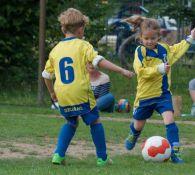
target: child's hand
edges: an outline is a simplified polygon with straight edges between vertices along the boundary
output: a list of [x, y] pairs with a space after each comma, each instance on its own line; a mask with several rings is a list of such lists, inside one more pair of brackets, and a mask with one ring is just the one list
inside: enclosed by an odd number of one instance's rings
[[166, 74], [170, 71], [170, 65], [167, 63], [165, 63], [164, 66], [165, 66], [165, 70]]
[[157, 68], [159, 72], [163, 75], [168, 73], [170, 69], [170, 65], [167, 63], [162, 63], [160, 64], [159, 64]]
[[51, 99], [55, 102], [59, 101], [58, 100], [56, 96], [55, 92], [51, 93], [50, 92]]
[[135, 74], [134, 72], [129, 71], [125, 69], [122, 69], [121, 74], [126, 77], [128, 78], [132, 78]]
[[195, 28], [191, 30], [191, 35], [193, 40], [195, 40]]

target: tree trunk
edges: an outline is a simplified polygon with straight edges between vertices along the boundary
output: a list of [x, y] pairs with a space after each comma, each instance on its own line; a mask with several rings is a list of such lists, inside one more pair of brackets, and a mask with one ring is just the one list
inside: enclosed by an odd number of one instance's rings
[[38, 97], [37, 99], [38, 105], [43, 105], [44, 101], [44, 82], [41, 74], [44, 68], [45, 60], [45, 24], [46, 8], [46, 1], [44, 0], [40, 0], [40, 10], [39, 27], [39, 57], [38, 74]]

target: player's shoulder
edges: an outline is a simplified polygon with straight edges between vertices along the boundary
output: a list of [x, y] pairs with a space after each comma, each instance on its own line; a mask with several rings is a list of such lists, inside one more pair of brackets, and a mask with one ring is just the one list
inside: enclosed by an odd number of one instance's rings
[[142, 45], [141, 45], [137, 46], [137, 47], [135, 51], [135, 53], [136, 51], [139, 57], [141, 56], [144, 57], [146, 56], [146, 47]]
[[80, 41], [84, 47], [93, 47], [92, 44], [89, 44], [91, 43], [83, 39], [79, 39], [79, 43]]
[[166, 43], [161, 41], [161, 42], [158, 43], [159, 45], [167, 50], [169, 50], [169, 45]]
[[54, 44], [54, 47], [51, 49], [50, 54], [51, 55], [56, 53], [54, 52], [58, 52], [58, 49], [61, 44], [62, 41], [58, 41], [60, 42]]

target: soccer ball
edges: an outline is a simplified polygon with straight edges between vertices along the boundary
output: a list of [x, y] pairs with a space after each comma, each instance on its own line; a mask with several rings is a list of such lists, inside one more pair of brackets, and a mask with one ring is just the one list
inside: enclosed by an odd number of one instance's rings
[[115, 110], [118, 112], [123, 113], [121, 112], [126, 112], [126, 113], [130, 112], [130, 105], [128, 100], [126, 99], [120, 99], [116, 105], [115, 106]]
[[164, 138], [160, 136], [152, 136], [145, 141], [142, 146], [142, 154], [143, 158], [147, 161], [161, 162], [165, 162], [166, 161], [170, 158], [171, 154], [171, 147], [167, 139]]

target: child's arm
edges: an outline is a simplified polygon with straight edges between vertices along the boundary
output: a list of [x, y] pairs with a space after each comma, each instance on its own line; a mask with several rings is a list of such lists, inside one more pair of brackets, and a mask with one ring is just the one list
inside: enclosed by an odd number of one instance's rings
[[[128, 78], [130, 78], [135, 74], [132, 72], [127, 70], [120, 67], [105, 59], [102, 59], [97, 63], [98, 67], [104, 68], [115, 72], [119, 73]], [[95, 67], [97, 66], [93, 64]]]
[[52, 80], [44, 78], [45, 83], [48, 90], [50, 94], [52, 100], [54, 101], [58, 101], [56, 95], [54, 91], [53, 82]]
[[137, 49], [136, 49], [135, 53], [135, 57], [133, 65], [135, 72], [138, 76], [140, 76], [145, 79], [150, 79], [154, 77], [159, 76], [160, 74], [164, 75], [165, 74], [169, 71], [170, 67], [170, 66], [165, 63], [162, 63], [158, 65], [148, 67], [144, 67], [143, 63], [142, 62], [144, 57], [142, 53], [141, 47]]
[[50, 54], [49, 58], [46, 63], [45, 69], [42, 73], [42, 77], [43, 77], [47, 88], [53, 101], [57, 101], [57, 99], [56, 95], [54, 91], [53, 82], [54, 68], [53, 70], [52, 60], [51, 62], [52, 58]]
[[121, 74], [125, 76], [126, 77], [131, 78], [134, 74], [133, 72], [129, 71], [118, 66], [105, 59], [103, 56], [99, 55], [98, 55], [96, 51], [94, 51], [94, 49], [92, 45], [88, 43], [86, 43], [86, 45], [84, 46], [86, 46], [84, 50], [85, 56], [86, 57], [88, 62], [92, 63], [95, 68], [99, 67], [107, 69]]
[[158, 70], [158, 65], [151, 67], [144, 67], [140, 61], [139, 59], [135, 58], [133, 66], [136, 74], [139, 76], [141, 76], [143, 78], [147, 79], [152, 78], [158, 75], [160, 75], [160, 74]]
[[189, 48], [190, 47], [190, 43], [191, 45], [194, 39], [195, 41], [195, 30], [194, 28], [191, 32], [191, 35], [186, 38], [186, 39], [181, 41], [180, 43], [176, 44], [172, 45], [174, 46], [169, 46], [170, 53], [171, 55], [168, 61], [169, 65], [173, 65], [176, 61], [184, 55]]

